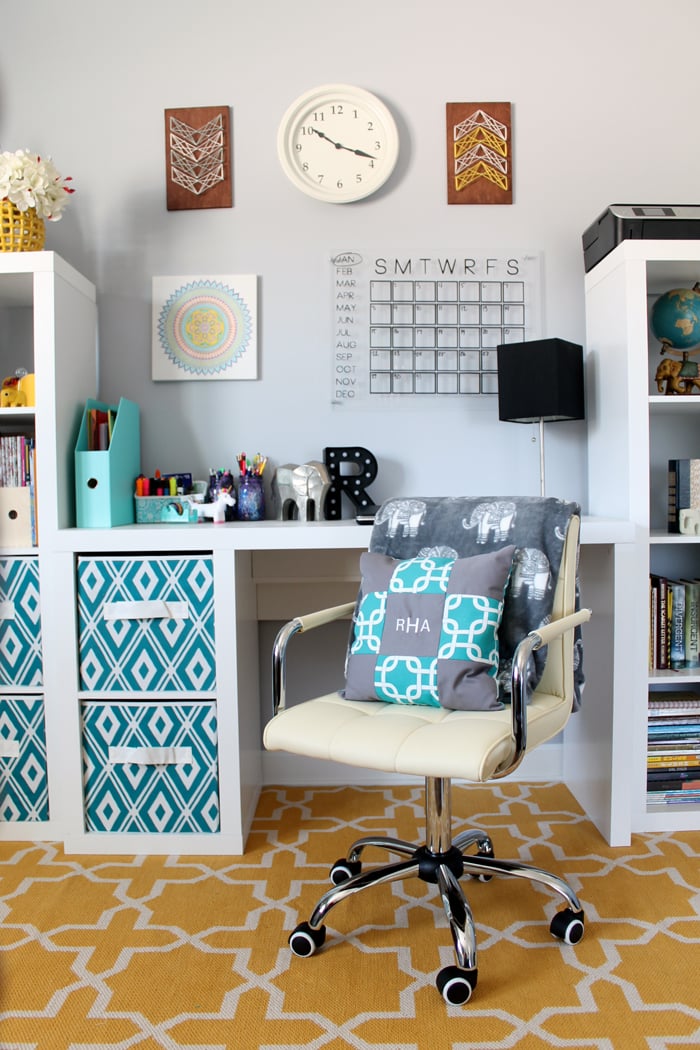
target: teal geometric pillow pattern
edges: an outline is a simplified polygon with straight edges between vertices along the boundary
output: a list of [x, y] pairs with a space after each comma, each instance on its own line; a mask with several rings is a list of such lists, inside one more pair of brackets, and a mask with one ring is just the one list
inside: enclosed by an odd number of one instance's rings
[[400, 704], [417, 704], [463, 710], [486, 710], [499, 708], [496, 679], [499, 659], [498, 630], [501, 620], [505, 587], [509, 578], [515, 547], [511, 546], [465, 559], [431, 556], [400, 561], [375, 552], [361, 555], [362, 586], [346, 663], [346, 700], [375, 700]]

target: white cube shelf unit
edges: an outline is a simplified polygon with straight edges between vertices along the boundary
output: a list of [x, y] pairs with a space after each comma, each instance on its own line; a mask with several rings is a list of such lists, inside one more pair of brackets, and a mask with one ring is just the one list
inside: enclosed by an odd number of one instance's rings
[[616, 621], [629, 620], [634, 641], [626, 655], [626, 686], [632, 697], [632, 723], [627, 727], [633, 780], [631, 790], [631, 830], [700, 830], [700, 803], [664, 804], [647, 800], [647, 705], [649, 696], [665, 690], [700, 689], [700, 673], [696, 670], [653, 672], [649, 660], [649, 573], [677, 578], [700, 577], [700, 538], [667, 532], [668, 459], [700, 457], [700, 395], [660, 395], [654, 377], [661, 358], [661, 345], [649, 329], [650, 308], [661, 293], [677, 288], [691, 288], [700, 278], [700, 241], [631, 240], [623, 242], [586, 275], [587, 373], [589, 456], [589, 505], [591, 513], [631, 519], [637, 527], [639, 548], [624, 609], [618, 610]]

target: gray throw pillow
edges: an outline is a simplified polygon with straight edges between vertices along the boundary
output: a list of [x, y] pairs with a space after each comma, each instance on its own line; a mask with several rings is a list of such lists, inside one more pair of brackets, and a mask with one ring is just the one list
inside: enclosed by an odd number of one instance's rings
[[515, 547], [511, 545], [489, 553], [461, 559], [431, 556], [400, 561], [383, 554], [364, 553], [360, 561], [362, 582], [346, 664], [346, 700], [377, 700], [402, 704], [416, 704], [462, 710], [500, 709], [496, 677], [499, 663], [498, 631], [501, 621], [505, 589], [510, 574]]

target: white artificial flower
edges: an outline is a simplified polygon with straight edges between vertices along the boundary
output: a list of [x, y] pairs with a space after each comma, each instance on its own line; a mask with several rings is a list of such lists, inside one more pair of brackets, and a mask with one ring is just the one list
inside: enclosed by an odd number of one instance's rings
[[70, 177], [64, 179], [56, 169], [50, 157], [42, 159], [26, 150], [19, 149], [15, 153], [7, 151], [0, 154], [0, 199], [7, 199], [22, 212], [34, 207], [39, 218], [55, 221], [59, 220], [73, 190], [65, 183], [71, 181]]

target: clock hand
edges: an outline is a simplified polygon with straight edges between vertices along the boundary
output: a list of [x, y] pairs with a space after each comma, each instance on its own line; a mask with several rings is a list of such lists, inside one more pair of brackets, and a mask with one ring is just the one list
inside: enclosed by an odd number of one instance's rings
[[323, 139], [327, 141], [337, 149], [342, 149], [347, 148], [338, 143], [333, 140], [323, 132], [311, 126], [310, 131], [316, 134]]
[[351, 152], [356, 155], [369, 159], [373, 159], [371, 155], [359, 149], [355, 149], [346, 146], [333, 140], [323, 132], [313, 127], [310, 130], [333, 145], [338, 150], [342, 149]]

